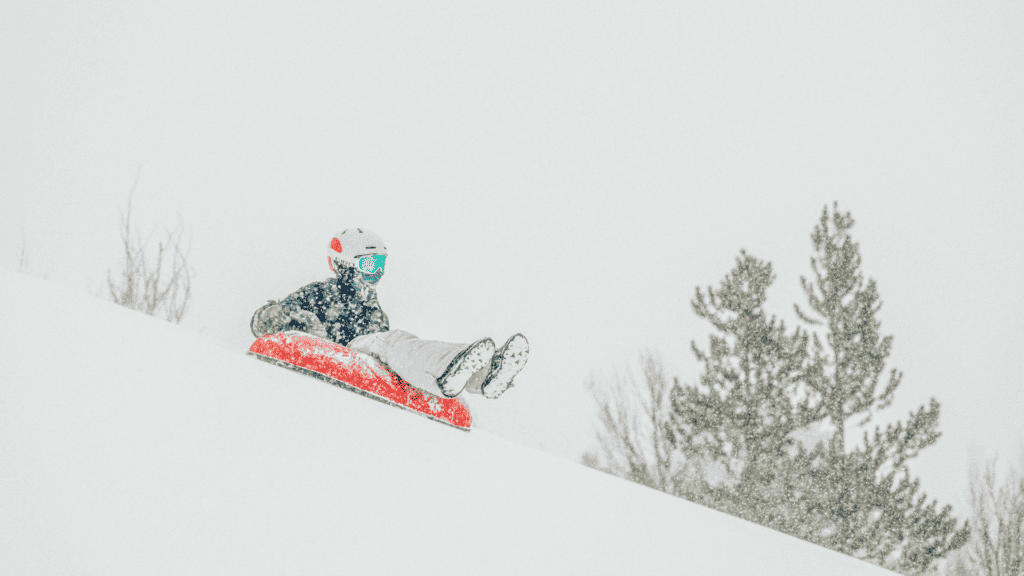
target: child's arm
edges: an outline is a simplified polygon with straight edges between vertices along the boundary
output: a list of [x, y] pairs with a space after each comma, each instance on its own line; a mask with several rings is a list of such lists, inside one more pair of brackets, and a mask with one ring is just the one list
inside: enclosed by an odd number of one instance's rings
[[328, 335], [323, 325], [315, 315], [308, 311], [299, 309], [288, 313], [280, 303], [271, 300], [254, 314], [251, 323], [251, 330], [255, 337], [281, 332], [289, 329], [302, 331], [321, 338], [327, 339]]
[[323, 338], [328, 338], [327, 332], [317, 316], [310, 308], [315, 309], [316, 302], [322, 299], [322, 291], [319, 283], [313, 283], [299, 289], [282, 300], [278, 301], [271, 300], [265, 305], [256, 311], [251, 321], [251, 329], [254, 336], [259, 337], [288, 330], [296, 330], [308, 333]]
[[257, 310], [252, 317], [250, 324], [251, 330], [254, 336], [258, 338], [264, 335], [283, 331], [287, 325], [286, 316], [280, 304], [271, 299], [268, 303]]

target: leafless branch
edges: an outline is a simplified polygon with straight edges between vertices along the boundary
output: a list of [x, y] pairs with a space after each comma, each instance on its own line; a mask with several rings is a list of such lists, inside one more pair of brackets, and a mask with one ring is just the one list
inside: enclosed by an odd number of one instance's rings
[[643, 377], [641, 383], [628, 371], [625, 377], [616, 374], [607, 382], [592, 376], [587, 380], [587, 385], [598, 407], [599, 427], [597, 437], [602, 458], [592, 453], [584, 454], [584, 464], [668, 493], [676, 493], [679, 475], [678, 455], [673, 449], [667, 429], [668, 396], [671, 385], [663, 370], [663, 364], [656, 352], [647, 351], [640, 355], [640, 364]]
[[117, 304], [155, 316], [161, 316], [174, 323], [180, 323], [188, 309], [191, 299], [191, 281], [194, 273], [188, 265], [189, 246], [183, 249], [184, 226], [180, 221], [175, 228], [167, 231], [164, 239], [157, 244], [154, 261], [140, 233], [131, 224], [132, 200], [137, 185], [133, 185], [129, 194], [127, 210], [121, 216], [120, 235], [124, 252], [124, 259], [119, 282], [115, 282], [112, 272], [108, 271], [108, 286], [111, 298]]
[[22, 232], [22, 238], [20, 255], [19, 268], [19, 272], [25, 273], [29, 273], [30, 269], [27, 251], [27, 244], [24, 232]]
[[[968, 573], [983, 576], [1024, 576], [1024, 470], [1010, 468], [1001, 484], [998, 479], [996, 459], [986, 463], [984, 470], [972, 469], [969, 492], [972, 512], [972, 538], [954, 573]], [[1024, 450], [1023, 448], [1019, 465], [1024, 466]]]

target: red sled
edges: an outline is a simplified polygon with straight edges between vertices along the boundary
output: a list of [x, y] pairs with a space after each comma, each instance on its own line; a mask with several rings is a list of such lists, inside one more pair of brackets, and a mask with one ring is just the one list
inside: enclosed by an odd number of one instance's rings
[[290, 331], [264, 336], [255, 341], [247, 353], [262, 360], [294, 370], [385, 403], [401, 407], [462, 430], [469, 431], [471, 423], [471, 417], [468, 408], [457, 399], [440, 397], [413, 387], [386, 366], [371, 356], [357, 352], [338, 344], [301, 332]]

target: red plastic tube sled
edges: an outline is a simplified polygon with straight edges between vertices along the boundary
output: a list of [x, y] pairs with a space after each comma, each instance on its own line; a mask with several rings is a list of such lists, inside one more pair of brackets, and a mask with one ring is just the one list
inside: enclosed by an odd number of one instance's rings
[[302, 332], [289, 331], [264, 336], [255, 341], [250, 348], [248, 353], [262, 360], [297, 371], [374, 399], [419, 413], [429, 418], [466, 431], [470, 430], [471, 418], [468, 408], [457, 399], [440, 397], [413, 387], [383, 364], [371, 356], [357, 352], [343, 346]]

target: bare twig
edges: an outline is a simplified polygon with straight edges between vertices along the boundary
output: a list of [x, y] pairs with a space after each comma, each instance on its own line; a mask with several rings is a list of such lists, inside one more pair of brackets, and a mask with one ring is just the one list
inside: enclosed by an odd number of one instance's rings
[[191, 299], [191, 280], [194, 273], [188, 265], [189, 246], [182, 250], [184, 226], [180, 221], [177, 227], [166, 232], [166, 238], [157, 245], [154, 262], [148, 258], [149, 251], [140, 234], [131, 226], [132, 199], [137, 185], [137, 180], [129, 194], [127, 210], [122, 214], [120, 232], [124, 253], [124, 260], [118, 284], [108, 270], [108, 286], [111, 298], [117, 304], [155, 316], [161, 316], [174, 323], [180, 323], [188, 309]]
[[[984, 470], [972, 469], [969, 492], [972, 511], [972, 536], [967, 553], [957, 567], [960, 571], [985, 576], [1024, 576], [1024, 472], [1014, 468], [1009, 469], [1002, 483], [998, 481], [996, 459], [986, 463]], [[1018, 464], [1024, 466], [1024, 451]]]
[[30, 270], [27, 251], [27, 245], [26, 238], [24, 232], [22, 232], [22, 237], [20, 257], [19, 266], [19, 272], [28, 274]]
[[671, 383], [664, 373], [660, 356], [656, 352], [648, 351], [641, 354], [640, 363], [643, 378], [641, 383], [629, 372], [624, 378], [616, 374], [608, 383], [591, 376], [587, 381], [587, 385], [598, 407], [599, 427], [597, 437], [602, 458], [593, 453], [584, 454], [582, 460], [584, 464], [668, 493], [676, 494], [679, 477], [678, 455], [673, 448], [667, 429], [667, 402]]

